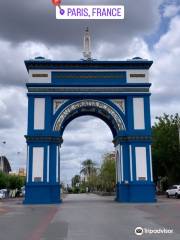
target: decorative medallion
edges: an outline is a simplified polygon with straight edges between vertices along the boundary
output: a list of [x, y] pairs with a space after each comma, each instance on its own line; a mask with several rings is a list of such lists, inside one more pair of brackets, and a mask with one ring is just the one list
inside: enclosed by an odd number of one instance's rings
[[115, 99], [111, 100], [125, 115], [125, 100], [123, 99]]
[[56, 99], [55, 101], [54, 99], [53, 106], [53, 113], [54, 115], [57, 111], [67, 100], [63, 99]]

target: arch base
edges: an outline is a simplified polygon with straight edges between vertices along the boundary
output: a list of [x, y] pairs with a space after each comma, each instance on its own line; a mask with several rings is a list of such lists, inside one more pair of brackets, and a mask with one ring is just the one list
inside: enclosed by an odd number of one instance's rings
[[62, 202], [61, 197], [60, 199], [61, 189], [59, 184], [49, 185], [51, 184], [43, 184], [39, 185], [35, 184], [37, 185], [26, 185], [25, 189], [26, 189], [25, 199], [23, 203], [24, 204], [58, 204]]
[[114, 199], [118, 202], [135, 203], [143, 203], [147, 202], [152, 203], [158, 201], [156, 200], [155, 191], [155, 187], [154, 183], [128, 183], [130, 184], [122, 183], [117, 183], [116, 188], [116, 199]]

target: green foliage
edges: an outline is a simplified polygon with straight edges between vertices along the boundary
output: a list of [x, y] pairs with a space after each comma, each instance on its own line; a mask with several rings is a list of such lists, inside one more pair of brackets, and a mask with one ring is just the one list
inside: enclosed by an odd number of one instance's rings
[[[81, 180], [79, 175], [75, 175], [72, 179], [72, 191], [73, 193], [82, 192], [80, 193], [86, 192], [86, 188], [88, 187], [89, 192], [97, 191], [101, 191], [110, 192], [114, 191], [115, 186], [116, 172], [114, 153], [106, 153], [103, 158], [103, 162], [100, 168], [96, 168], [96, 163], [94, 162], [90, 159], [85, 160], [82, 164], [83, 167], [80, 173], [83, 173], [85, 177]], [[80, 183], [78, 189], [77, 191], [77, 187], [76, 183]]]
[[168, 181], [169, 186], [170, 185], [174, 183], [180, 183], [180, 151], [179, 138], [180, 118], [178, 114], [174, 115], [176, 116], [171, 115], [167, 115], [165, 114], [161, 117], [157, 117], [157, 123], [153, 126], [152, 131], [152, 137], [153, 141], [152, 146], [153, 170], [154, 176], [154, 178], [156, 182], [160, 176], [162, 178], [167, 177]]
[[103, 191], [111, 192], [114, 191], [115, 184], [116, 178], [116, 165], [115, 161], [114, 154], [110, 153], [106, 153], [108, 154], [105, 154], [103, 162], [100, 169], [100, 176], [101, 186]]
[[0, 173], [0, 189], [4, 189], [8, 187], [8, 177], [5, 173], [1, 172]]
[[11, 175], [6, 174], [2, 172], [0, 172], [0, 189], [6, 188], [9, 189], [20, 189], [23, 185], [24, 187], [25, 182], [25, 178], [23, 177]]
[[19, 189], [24, 185], [25, 181], [24, 177], [16, 176], [12, 176], [14, 175], [10, 176], [9, 177], [9, 188], [12, 189], [17, 189], [15, 188]]
[[80, 191], [79, 187], [73, 187], [72, 189], [72, 193], [79, 193]]
[[88, 159], [82, 162], [83, 169], [82, 167], [82, 170], [79, 172], [82, 173], [87, 176], [89, 176], [95, 173], [96, 171], [96, 167], [95, 169], [96, 163], [91, 160], [92, 159]]
[[77, 187], [78, 184], [79, 186], [80, 182], [80, 175], [76, 175], [72, 178], [71, 182], [72, 180], [72, 187]]

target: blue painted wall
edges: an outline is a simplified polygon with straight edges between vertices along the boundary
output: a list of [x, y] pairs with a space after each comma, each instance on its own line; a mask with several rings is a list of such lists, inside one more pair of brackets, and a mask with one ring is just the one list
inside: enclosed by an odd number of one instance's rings
[[[89, 63], [80, 61], [70, 62], [62, 61], [26, 61], [25, 63], [28, 70], [33, 69], [55, 69], [52, 73], [52, 83], [48, 84], [27, 84], [27, 88], [32, 87], [37, 89], [37, 92], [28, 92], [28, 116], [27, 139], [27, 143], [29, 147], [29, 177], [26, 186], [25, 204], [34, 203], [60, 203], [60, 183], [56, 182], [56, 149], [61, 143], [52, 140], [54, 136], [60, 139], [63, 135], [63, 131], [57, 132], [53, 131], [53, 127], [58, 117], [67, 106], [80, 100], [87, 99], [91, 99], [101, 101], [112, 107], [119, 115], [125, 126], [125, 130], [117, 132], [112, 125], [112, 119], [108, 118], [104, 118], [101, 114], [95, 114], [94, 116], [98, 117], [105, 121], [112, 131], [115, 140], [117, 140], [115, 144], [121, 144], [123, 151], [123, 172], [125, 181], [117, 183], [117, 191], [116, 200], [120, 202], [155, 202], [155, 190], [154, 185], [151, 180], [150, 165], [150, 157], [149, 148], [151, 141], [146, 139], [151, 136], [150, 105], [150, 92], [138, 92], [134, 93], [128, 92], [119, 92], [115, 93], [101, 92], [85, 92], [81, 93], [75, 92], [38, 92], [38, 87], [73, 87], [71, 86], [80, 87], [88, 86], [95, 87], [104, 87], [108, 92], [108, 87], [143, 87], [150, 88], [151, 84], [147, 83], [141, 84], [126, 84], [126, 74], [125, 69], [149, 69], [152, 63], [151, 61], [118, 61], [102, 62], [98, 61]], [[33, 154], [32, 147], [44, 147], [44, 182], [32, 182], [32, 166]], [[135, 147], [140, 146], [146, 147], [147, 159], [147, 181], [136, 181], [136, 164]], [[140, 97], [144, 99], [145, 123], [145, 130], [134, 130], [133, 121], [133, 97]], [[34, 130], [34, 98], [41, 97], [45, 98], [45, 130]], [[122, 69], [122, 72], [113, 73], [111, 72], [90, 72], [84, 73], [74, 72], [64, 73], [58, 71], [63, 68], [66, 69], [100, 69], [104, 66], [107, 71], [107, 68], [112, 69]], [[53, 114], [53, 103], [54, 99], [67, 99], [68, 101], [61, 106], [55, 114]], [[110, 100], [113, 99], [124, 99], [125, 103], [125, 114]], [[133, 182], [130, 178], [130, 161], [129, 146], [132, 145], [132, 158]], [[47, 182], [47, 148], [49, 145], [49, 182]], [[64, 128], [73, 118], [68, 121], [64, 123]], [[118, 142], [118, 137], [125, 139]], [[133, 140], [134, 136], [138, 139]], [[75, 115], [77, 118], [80, 114]], [[86, 113], [88, 115], [88, 108]]]

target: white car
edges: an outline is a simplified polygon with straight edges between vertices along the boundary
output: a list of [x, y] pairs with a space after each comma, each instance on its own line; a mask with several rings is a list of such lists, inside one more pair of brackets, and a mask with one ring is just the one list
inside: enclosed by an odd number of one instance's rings
[[4, 191], [0, 190], [0, 199], [4, 199], [5, 197]]
[[179, 198], [180, 196], [180, 185], [174, 185], [172, 186], [168, 189], [166, 191], [166, 195], [169, 199], [170, 196], [174, 196], [175, 198]]
[[25, 186], [21, 187], [21, 196], [24, 197], [25, 195]]

